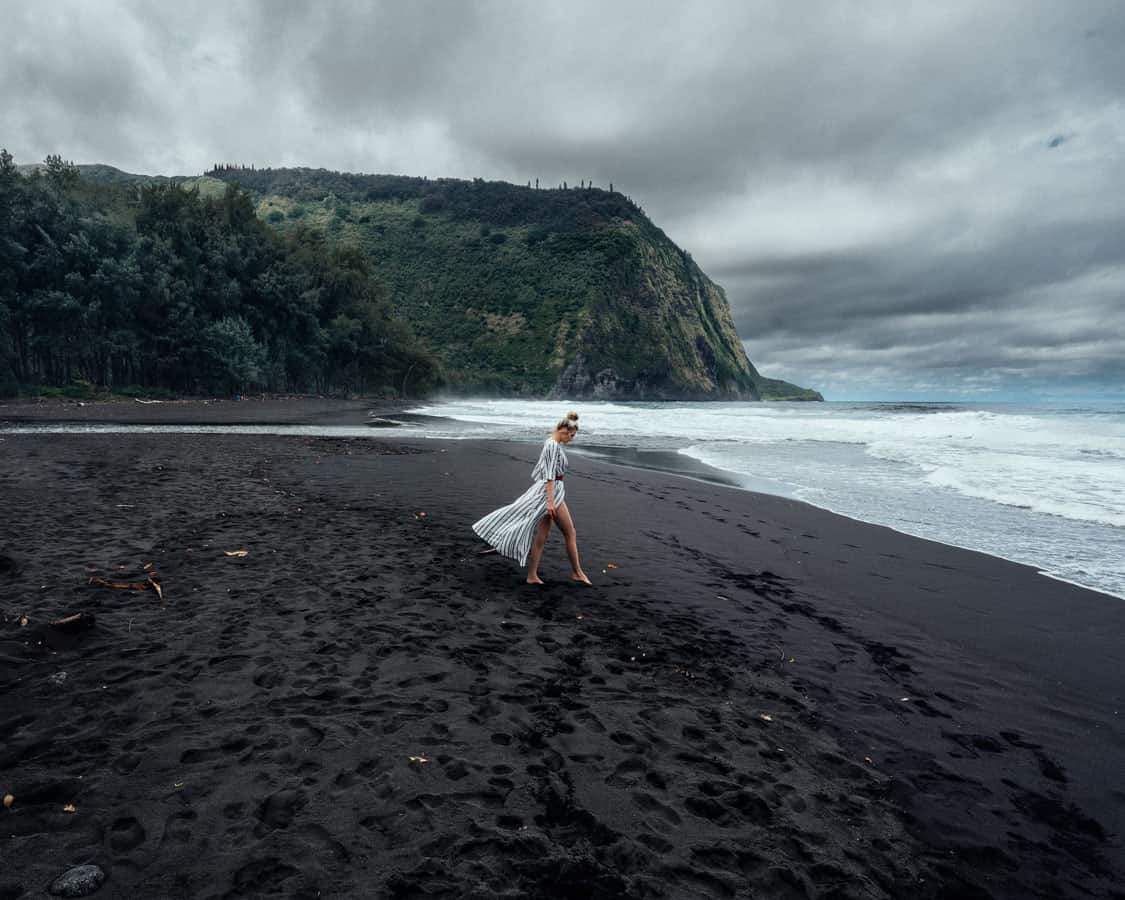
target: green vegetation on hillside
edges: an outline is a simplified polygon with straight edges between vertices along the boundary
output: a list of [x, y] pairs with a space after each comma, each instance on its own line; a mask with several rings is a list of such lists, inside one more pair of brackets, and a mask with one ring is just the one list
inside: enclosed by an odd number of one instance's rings
[[330, 242], [361, 247], [386, 285], [392, 305], [439, 354], [451, 389], [459, 392], [583, 397], [730, 399], [820, 399], [816, 393], [759, 375], [744, 355], [723, 291], [632, 202], [619, 193], [588, 187], [543, 190], [497, 182], [350, 174], [306, 169], [254, 169], [218, 166], [206, 176], [235, 183], [255, 194], [259, 215], [283, 233], [310, 227], [324, 233]]
[[212, 179], [189, 186], [137, 176], [116, 177], [108, 166], [83, 178], [76, 167], [55, 156], [26, 176], [20, 174], [6, 150], [0, 153], [0, 390], [10, 394], [22, 387], [66, 386], [81, 392], [98, 385], [118, 390], [163, 389], [179, 392], [243, 391], [247, 389], [394, 392], [408, 382], [412, 392], [422, 392], [440, 383], [439, 367], [406, 325], [392, 314], [385, 286], [375, 277], [369, 256], [344, 243], [327, 240], [323, 229], [296, 227], [281, 235], [258, 218], [250, 194]]

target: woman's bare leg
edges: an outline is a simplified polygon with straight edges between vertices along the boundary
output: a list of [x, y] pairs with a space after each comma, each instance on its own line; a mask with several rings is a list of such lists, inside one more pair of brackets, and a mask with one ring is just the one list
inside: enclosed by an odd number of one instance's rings
[[578, 581], [587, 584], [591, 583], [583, 571], [580, 562], [577, 541], [576, 530], [565, 502], [556, 508], [556, 519], [559, 527], [565, 537], [567, 553], [572, 566], [572, 580]]
[[552, 519], [549, 515], [544, 515], [538, 525], [529, 554], [528, 568], [526, 581], [530, 584], [542, 584], [537, 571], [543, 549], [550, 531]]

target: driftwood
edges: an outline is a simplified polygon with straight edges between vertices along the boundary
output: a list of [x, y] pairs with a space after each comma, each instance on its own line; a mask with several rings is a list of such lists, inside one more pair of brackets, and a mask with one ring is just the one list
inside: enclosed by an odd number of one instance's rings
[[58, 619], [49, 623], [50, 627], [65, 632], [74, 632], [93, 627], [95, 623], [95, 616], [91, 613], [82, 612]]
[[98, 577], [91, 577], [88, 583], [92, 585], [114, 589], [141, 591], [153, 590], [162, 601], [163, 599], [162, 587], [152, 575], [147, 575], [145, 582], [114, 582]]
[[92, 577], [89, 582], [90, 584], [105, 587], [116, 589], [122, 589], [139, 591], [150, 590], [150, 585], [146, 582], [140, 583], [118, 582], [112, 582], [99, 577]]

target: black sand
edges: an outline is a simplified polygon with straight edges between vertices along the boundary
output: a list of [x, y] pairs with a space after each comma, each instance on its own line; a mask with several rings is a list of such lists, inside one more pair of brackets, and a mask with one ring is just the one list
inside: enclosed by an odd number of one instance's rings
[[[570, 585], [558, 536], [545, 554], [546, 589], [527, 588], [517, 566], [480, 550], [468, 523], [523, 490], [536, 448], [494, 442], [428, 442], [385, 430], [377, 440], [221, 435], [0, 435], [0, 793], [15, 796], [11, 810], [0, 809], [0, 899], [44, 896], [52, 879], [74, 864], [97, 863], [109, 874], [97, 897], [1123, 897], [1125, 602], [1050, 580], [1025, 567], [872, 527], [786, 500], [573, 456], [568, 495], [593, 589]], [[285, 421], [363, 421], [366, 408], [328, 409], [311, 403]], [[165, 595], [90, 585], [90, 577], [140, 585], [154, 571]], [[93, 627], [66, 632], [47, 623], [80, 611], [94, 616]], [[147, 421], [167, 421], [165, 406], [146, 408]]]

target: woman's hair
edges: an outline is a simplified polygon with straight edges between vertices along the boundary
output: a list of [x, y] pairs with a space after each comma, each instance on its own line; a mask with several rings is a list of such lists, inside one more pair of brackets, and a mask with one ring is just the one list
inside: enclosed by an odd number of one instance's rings
[[556, 432], [565, 429], [570, 431], [574, 431], [578, 429], [578, 412], [571, 411], [567, 413], [566, 417], [559, 421], [555, 427]]

